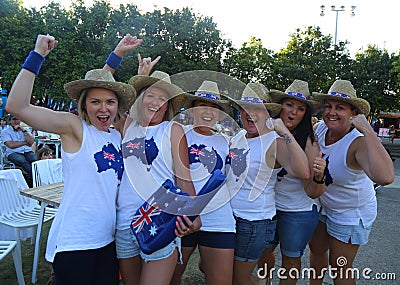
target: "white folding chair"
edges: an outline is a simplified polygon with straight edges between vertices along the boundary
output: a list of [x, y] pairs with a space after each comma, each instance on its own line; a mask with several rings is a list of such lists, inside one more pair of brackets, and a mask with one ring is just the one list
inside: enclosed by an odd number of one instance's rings
[[11, 252], [13, 257], [14, 265], [19, 285], [25, 285], [25, 283], [22, 268], [22, 262], [21, 257], [17, 252], [17, 247], [16, 249], [17, 242], [15, 241], [0, 241], [0, 262], [4, 258]]
[[3, 142], [0, 142], [0, 170], [5, 169], [15, 169], [15, 164], [13, 162], [9, 161], [5, 154], [5, 146]]
[[52, 159], [39, 160], [32, 163], [32, 167], [33, 187], [37, 187], [43, 185], [51, 184], [63, 181], [62, 162], [62, 158]]
[[[62, 163], [62, 159], [51, 159], [39, 160], [32, 163], [32, 167], [33, 187], [51, 184], [64, 181], [63, 180]], [[41, 225], [39, 225], [35, 246], [34, 258], [33, 262], [32, 275], [32, 283], [35, 284], [36, 280], [36, 276], [39, 257], [41, 229]], [[52, 209], [55, 211], [57, 209]], [[45, 208], [48, 209], [48, 207]]]
[[[11, 170], [0, 170], [0, 223], [8, 226], [14, 228], [14, 233], [17, 244], [16, 248], [19, 257], [21, 258], [21, 245], [20, 230], [29, 227], [37, 227], [42, 224], [41, 217], [41, 207], [37, 201], [21, 195], [20, 190], [27, 188], [26, 183], [24, 182], [22, 172], [16, 168]], [[47, 222], [54, 218], [57, 209], [47, 208], [45, 209], [43, 217], [43, 222]], [[36, 236], [35, 251], [37, 253], [38, 238], [40, 241], [40, 236]], [[24, 185], [23, 185], [18, 181], [23, 181]], [[16, 175], [20, 176], [16, 180]]]

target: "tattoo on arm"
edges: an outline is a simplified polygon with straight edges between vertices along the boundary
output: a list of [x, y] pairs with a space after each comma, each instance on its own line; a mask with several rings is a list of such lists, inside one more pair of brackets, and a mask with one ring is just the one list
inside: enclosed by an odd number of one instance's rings
[[284, 134], [283, 137], [283, 138], [285, 142], [285, 143], [290, 144], [288, 143], [292, 143], [292, 139], [290, 138], [288, 134]]

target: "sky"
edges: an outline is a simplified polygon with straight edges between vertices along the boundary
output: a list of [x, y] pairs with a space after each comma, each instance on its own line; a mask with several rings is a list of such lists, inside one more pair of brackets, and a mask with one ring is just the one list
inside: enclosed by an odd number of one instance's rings
[[[213, 17], [213, 21], [217, 24], [217, 28], [222, 32], [223, 38], [231, 40], [237, 49], [252, 36], [262, 40], [263, 46], [276, 52], [285, 47], [290, 40], [290, 34], [295, 32], [297, 28], [303, 29], [308, 26], [319, 26], [324, 35], [332, 34], [332, 41], [337, 30], [337, 41], [349, 40], [348, 47], [352, 56], [357, 52], [367, 49], [368, 43], [387, 49], [389, 53], [400, 53], [400, 37], [397, 20], [400, 9], [400, 1], [386, 0], [303, 0], [247, 0], [243, 1], [221, 0], [140, 0], [108, 0], [113, 5], [130, 3], [138, 6], [143, 12], [152, 11], [154, 6], [160, 8], [167, 7], [171, 9], [179, 9], [185, 7], [191, 7], [194, 13], [203, 16]], [[50, 1], [23, 0], [25, 7], [40, 7]], [[345, 11], [336, 12], [331, 10], [331, 5], [335, 5], [337, 10], [341, 6], [345, 6]], [[320, 16], [321, 10], [320, 5], [325, 5], [325, 16]], [[63, 6], [68, 6], [70, 1], [58, 0]], [[351, 16], [350, 6], [355, 6], [355, 15]], [[92, 0], [85, 0], [86, 5], [91, 5]], [[336, 30], [336, 16], [338, 16], [338, 25]]]

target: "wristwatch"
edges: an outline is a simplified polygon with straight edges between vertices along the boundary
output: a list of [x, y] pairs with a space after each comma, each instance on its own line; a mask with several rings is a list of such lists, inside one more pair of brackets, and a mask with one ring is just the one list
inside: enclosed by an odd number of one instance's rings
[[24, 133], [28, 132], [26, 130], [22, 130], [23, 134]]
[[325, 182], [324, 178], [326, 177], [324, 177], [320, 180], [316, 180], [315, 176], [313, 176], [313, 181], [317, 184], [324, 184]]

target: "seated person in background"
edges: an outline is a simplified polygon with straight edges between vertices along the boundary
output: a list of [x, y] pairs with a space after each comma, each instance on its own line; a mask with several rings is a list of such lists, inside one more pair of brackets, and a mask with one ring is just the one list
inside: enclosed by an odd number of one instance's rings
[[7, 158], [17, 166], [21, 167], [26, 173], [26, 181], [29, 187], [32, 187], [32, 162], [36, 161], [36, 155], [33, 151], [31, 147], [34, 142], [34, 136], [20, 125], [20, 120], [12, 115], [10, 117], [10, 126], [4, 129], [1, 133], [1, 140], [5, 144], [6, 148], [5, 154]]
[[6, 129], [7, 124], [7, 120], [6, 122], [5, 118], [1, 118], [0, 121], [0, 133], [5, 127]]
[[36, 156], [37, 160], [52, 159], [54, 158], [53, 151], [49, 146], [45, 145], [43, 147], [39, 149], [36, 153]]

